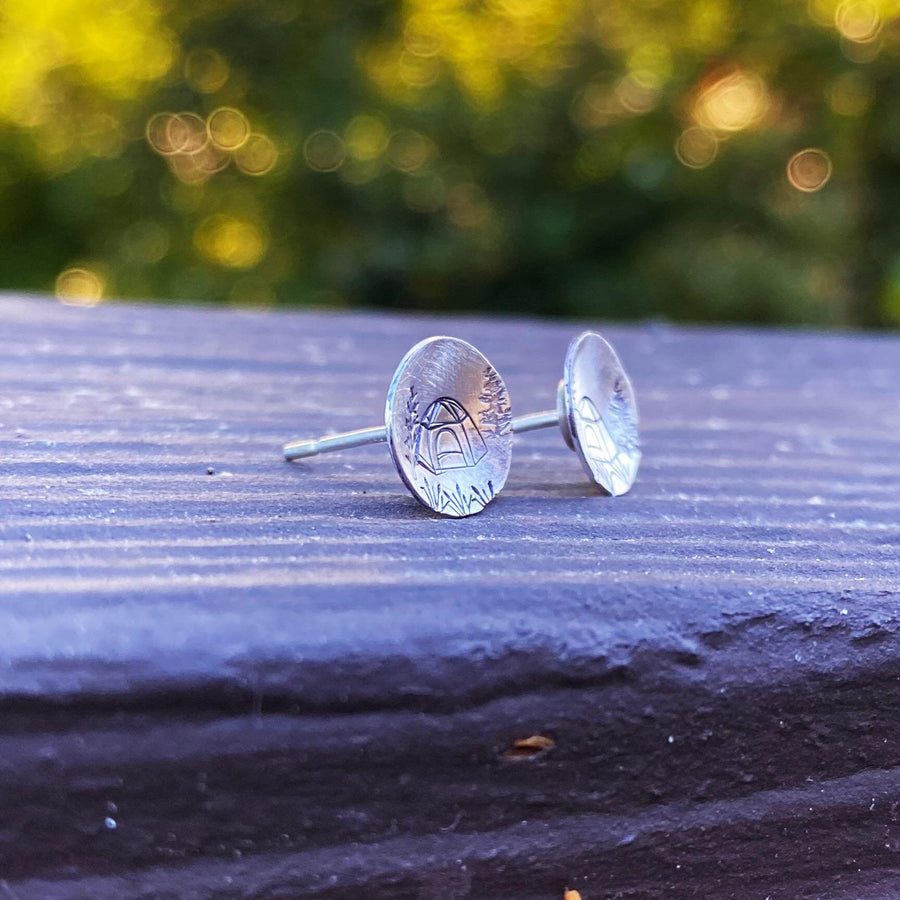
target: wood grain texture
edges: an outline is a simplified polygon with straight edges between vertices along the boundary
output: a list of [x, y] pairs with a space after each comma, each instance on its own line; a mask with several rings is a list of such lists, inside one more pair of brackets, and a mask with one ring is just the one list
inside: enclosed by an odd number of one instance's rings
[[[596, 494], [557, 432], [518, 436], [506, 490], [482, 515], [463, 520], [439, 519], [406, 494], [383, 445], [288, 465], [279, 456], [283, 440], [379, 423], [392, 370], [410, 345], [431, 334], [450, 333], [477, 344], [505, 377], [516, 414], [552, 407], [572, 324], [348, 314], [249, 312], [125, 305], [76, 310], [37, 298], [4, 297], [0, 306], [0, 896], [24, 898], [559, 898], [567, 884], [585, 898], [881, 898], [900, 893], [900, 338], [664, 327], [604, 327], [633, 379], [641, 408], [645, 457], [635, 490], [615, 500]], [[556, 746], [530, 759], [507, 759], [511, 743], [534, 734], [551, 736]]]

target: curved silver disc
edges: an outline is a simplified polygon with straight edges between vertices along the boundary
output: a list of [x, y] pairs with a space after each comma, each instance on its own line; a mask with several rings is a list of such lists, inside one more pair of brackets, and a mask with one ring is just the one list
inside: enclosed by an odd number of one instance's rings
[[390, 452], [401, 477], [415, 498], [440, 514], [459, 518], [480, 512], [504, 486], [511, 463], [512, 433], [509, 396], [502, 378], [486, 358], [469, 343], [452, 337], [431, 337], [414, 346], [399, 364], [387, 394], [385, 417]]
[[632, 386], [612, 346], [596, 332], [585, 332], [572, 341], [567, 352], [564, 375], [564, 412], [573, 447], [591, 478], [607, 493], [614, 496], [626, 493], [634, 484], [641, 458], [639, 441], [637, 408]]

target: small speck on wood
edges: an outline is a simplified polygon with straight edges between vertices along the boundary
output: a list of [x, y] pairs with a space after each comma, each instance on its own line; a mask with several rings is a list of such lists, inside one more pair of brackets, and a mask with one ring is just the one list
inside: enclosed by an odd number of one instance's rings
[[504, 759], [515, 760], [530, 759], [548, 752], [555, 747], [555, 741], [551, 738], [541, 735], [533, 735], [528, 738], [517, 740], [504, 752]]

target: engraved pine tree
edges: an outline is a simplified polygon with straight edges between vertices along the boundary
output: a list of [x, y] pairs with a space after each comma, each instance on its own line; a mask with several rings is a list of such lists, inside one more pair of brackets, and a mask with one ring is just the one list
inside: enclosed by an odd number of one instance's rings
[[418, 422], [418, 396], [412, 383], [409, 384], [409, 396], [406, 401], [404, 424], [405, 432], [404, 436], [405, 452], [408, 461], [413, 465], [415, 460], [415, 429]]
[[479, 426], [484, 436], [493, 435], [499, 436], [508, 434], [512, 426], [511, 407], [507, 391], [500, 376], [492, 367], [488, 366], [484, 371], [484, 382], [482, 391], [478, 399], [480, 404], [479, 419]]

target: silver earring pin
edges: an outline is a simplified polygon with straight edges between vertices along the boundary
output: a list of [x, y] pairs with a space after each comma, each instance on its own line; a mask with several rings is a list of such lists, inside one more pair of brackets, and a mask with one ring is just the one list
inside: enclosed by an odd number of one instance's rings
[[641, 458], [638, 428], [638, 414], [633, 388], [615, 351], [605, 339], [595, 332], [585, 332], [572, 341], [566, 355], [563, 378], [559, 383], [556, 410], [515, 417], [512, 424], [515, 433], [521, 433], [558, 425], [569, 448], [575, 451], [588, 474], [605, 493], [614, 496], [626, 493], [635, 481]]
[[450, 337], [431, 337], [415, 345], [400, 362], [387, 392], [384, 427], [376, 427], [286, 444], [283, 453], [289, 462], [323, 453], [387, 441], [397, 471], [411, 493], [426, 506], [443, 515], [460, 518], [480, 512], [504, 486], [511, 464], [512, 422], [508, 392], [500, 374], [477, 349], [465, 341]]

